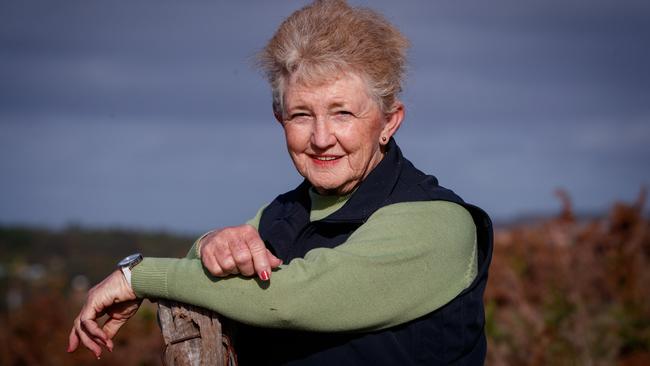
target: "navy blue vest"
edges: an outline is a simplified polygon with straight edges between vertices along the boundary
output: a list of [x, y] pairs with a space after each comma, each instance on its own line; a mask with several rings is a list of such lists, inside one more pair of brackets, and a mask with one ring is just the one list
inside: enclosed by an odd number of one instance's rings
[[295, 258], [303, 257], [308, 251], [317, 247], [334, 248], [342, 243], [379, 208], [393, 203], [434, 200], [450, 201], [461, 205], [471, 213], [477, 228], [478, 256], [478, 274], [472, 284], [446, 305], [422, 317], [401, 325], [380, 331], [363, 333], [320, 333], [246, 327], [242, 327], [236, 347], [241, 365], [444, 365], [483, 365], [486, 353], [483, 298], [492, 251], [492, 226], [488, 215], [478, 207], [467, 204], [450, 190], [439, 186], [436, 178], [422, 173], [404, 157], [392, 139], [387, 146], [387, 153], [380, 163], [366, 178], [342, 208], [322, 220], [310, 222], [309, 183], [305, 181], [295, 189], [276, 198], [263, 212], [259, 227], [259, 233], [269, 249], [286, 263]]

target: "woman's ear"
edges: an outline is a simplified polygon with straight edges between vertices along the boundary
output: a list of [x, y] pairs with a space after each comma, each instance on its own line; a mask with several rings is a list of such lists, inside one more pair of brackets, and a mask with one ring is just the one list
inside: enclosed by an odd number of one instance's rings
[[386, 145], [390, 139], [397, 131], [401, 125], [404, 118], [405, 112], [404, 106], [400, 101], [396, 101], [392, 111], [386, 115], [386, 123], [384, 126], [380, 135], [380, 145]]

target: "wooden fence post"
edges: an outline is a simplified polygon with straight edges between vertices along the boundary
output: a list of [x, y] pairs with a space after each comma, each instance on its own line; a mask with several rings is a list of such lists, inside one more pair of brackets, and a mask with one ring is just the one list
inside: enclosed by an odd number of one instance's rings
[[165, 366], [237, 366], [237, 361], [231, 339], [228, 332], [222, 329], [223, 318], [219, 317], [216, 313], [194, 306], [166, 300], [158, 300], [158, 317], [164, 340], [165, 346], [163, 353], [163, 362]]

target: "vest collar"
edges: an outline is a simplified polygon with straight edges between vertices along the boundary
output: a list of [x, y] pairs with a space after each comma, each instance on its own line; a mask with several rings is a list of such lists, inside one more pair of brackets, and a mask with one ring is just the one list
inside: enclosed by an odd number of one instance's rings
[[[365, 222], [371, 214], [384, 205], [385, 202], [394, 188], [400, 175], [403, 163], [403, 157], [399, 148], [392, 137], [386, 147], [386, 152], [384, 157], [380, 162], [368, 175], [361, 183], [356, 190], [344, 205], [339, 210], [319, 221], [332, 223], [341, 222]], [[302, 183], [302, 187], [307, 189], [311, 185]], [[307, 191], [304, 196], [309, 199]]]

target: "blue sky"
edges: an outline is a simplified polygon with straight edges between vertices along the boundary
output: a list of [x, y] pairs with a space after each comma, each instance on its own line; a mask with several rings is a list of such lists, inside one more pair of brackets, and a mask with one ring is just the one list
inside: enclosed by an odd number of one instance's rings
[[[306, 1], [86, 1], [13, 1], [0, 2], [0, 224], [117, 226], [197, 233], [218, 226], [242, 223], [276, 195], [298, 184], [300, 179], [288, 158], [280, 126], [272, 118], [269, 88], [251, 61], [283, 19]], [[369, 5], [383, 13], [411, 39], [410, 66], [403, 96], [408, 115], [396, 138], [407, 158], [468, 200], [483, 207], [498, 220], [507, 220], [523, 214], [557, 212], [559, 204], [552, 192], [560, 186], [569, 191], [579, 211], [604, 210], [616, 200], [634, 200], [641, 186], [650, 182], [650, 5], [647, 1], [509, 0], [472, 1], [350, 1], [355, 5]]]

